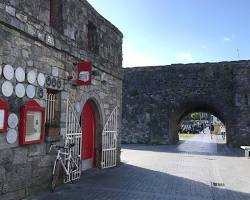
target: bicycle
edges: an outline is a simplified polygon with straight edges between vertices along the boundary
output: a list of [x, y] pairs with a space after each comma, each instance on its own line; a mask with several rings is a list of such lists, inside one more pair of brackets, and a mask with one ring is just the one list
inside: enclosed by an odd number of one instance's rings
[[[56, 148], [57, 150], [57, 154], [56, 158], [54, 162], [52, 174], [51, 185], [51, 189], [53, 193], [55, 190], [56, 184], [58, 180], [60, 173], [60, 169], [62, 168], [67, 176], [69, 176], [71, 173], [79, 170], [79, 166], [72, 156], [72, 152], [71, 148], [75, 146], [75, 144], [74, 143], [70, 143], [72, 144], [68, 144], [65, 148], [65, 146], [60, 146], [53, 144], [51, 144], [49, 151], [49, 152], [53, 149], [51, 148]], [[64, 160], [62, 156], [66, 157], [65, 158]], [[64, 149], [64, 151], [60, 150], [63, 149]], [[68, 152], [66, 151], [67, 149], [68, 151]]]

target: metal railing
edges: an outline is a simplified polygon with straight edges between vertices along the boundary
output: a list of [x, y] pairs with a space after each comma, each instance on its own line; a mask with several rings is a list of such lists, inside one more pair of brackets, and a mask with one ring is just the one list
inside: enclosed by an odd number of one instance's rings
[[73, 148], [69, 149], [68, 150], [68, 151], [71, 150], [71, 154], [73, 159], [78, 165], [78, 170], [76, 170], [69, 174], [64, 177], [64, 182], [66, 183], [80, 178], [81, 174], [81, 161], [82, 141], [82, 131], [81, 127], [79, 123], [79, 120], [76, 114], [74, 107], [70, 102], [71, 101], [67, 100], [66, 120], [66, 129], [65, 142], [65, 146], [68, 146], [68, 144], [73, 143], [75, 144]]
[[115, 107], [105, 125], [102, 134], [102, 156], [101, 167], [104, 168], [108, 168], [116, 166], [117, 148], [117, 136], [118, 132], [117, 127], [117, 119], [118, 107]]

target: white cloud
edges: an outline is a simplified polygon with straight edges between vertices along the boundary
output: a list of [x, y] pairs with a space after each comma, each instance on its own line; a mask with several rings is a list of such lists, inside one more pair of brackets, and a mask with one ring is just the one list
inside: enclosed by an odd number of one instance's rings
[[192, 54], [190, 53], [183, 52], [179, 53], [176, 55], [177, 59], [184, 63], [191, 63], [193, 59], [192, 56]]
[[145, 66], [152, 66], [157, 65], [157, 61], [154, 58], [142, 53], [137, 52], [133, 50], [127, 50], [129, 51], [124, 51], [123, 60], [123, 67], [128, 67]]
[[231, 41], [231, 38], [229, 37], [224, 37], [223, 40], [226, 41]]
[[236, 35], [235, 34], [231, 34], [231, 36], [225, 36], [223, 37], [223, 41], [228, 42], [236, 38]]

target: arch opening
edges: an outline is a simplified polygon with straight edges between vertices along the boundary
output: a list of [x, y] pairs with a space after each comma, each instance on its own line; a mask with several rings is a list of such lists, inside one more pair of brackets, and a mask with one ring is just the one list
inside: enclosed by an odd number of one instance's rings
[[85, 170], [91, 168], [100, 167], [101, 165], [101, 141], [102, 123], [101, 116], [98, 105], [93, 99], [88, 99], [83, 106], [82, 113], [80, 119], [80, 121], [82, 129], [82, 169]]
[[[221, 125], [223, 127], [222, 130], [223, 132], [225, 127], [226, 130], [228, 120], [225, 117], [222, 110], [221, 111], [219, 107], [206, 103], [194, 102], [189, 102], [180, 107], [173, 112], [170, 118], [170, 141], [175, 144], [178, 144], [179, 140], [179, 136], [178, 134], [180, 131], [180, 127], [184, 120], [193, 113], [206, 113], [206, 115], [211, 116], [215, 119], [217, 119], [217, 126]], [[198, 120], [194, 120], [191, 122], [190, 120], [190, 127], [192, 123], [193, 127], [196, 123], [196, 126], [202, 124], [202, 121]], [[211, 124], [216, 122], [212, 122], [210, 118], [209, 120], [206, 121], [206, 128], [209, 128]], [[230, 138], [228, 134], [226, 135], [229, 137], [225, 137], [224, 143], [228, 144], [229, 138]], [[216, 132], [218, 132], [218, 128], [216, 127]], [[199, 130], [195, 130], [196, 134]], [[205, 123], [204, 120], [203, 123]]]
[[210, 140], [215, 139], [213, 140], [217, 142], [215, 143], [225, 144], [227, 139], [226, 134], [226, 127], [224, 123], [218, 118], [212, 114], [210, 113], [198, 112], [194, 112], [196, 113], [191, 113], [182, 118], [178, 124], [178, 131], [177, 129], [178, 135], [178, 139], [183, 141], [191, 139], [193, 137], [197, 134], [201, 134], [200, 138], [203, 137], [203, 139]]

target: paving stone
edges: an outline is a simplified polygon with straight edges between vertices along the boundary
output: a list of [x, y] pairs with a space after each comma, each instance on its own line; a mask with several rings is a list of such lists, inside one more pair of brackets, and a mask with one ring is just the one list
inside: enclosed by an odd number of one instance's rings
[[[215, 137], [211, 140], [209, 134], [200, 134], [187, 141], [181, 141], [180, 145], [174, 145], [170, 146], [162, 145], [124, 145], [122, 151], [122, 160], [123, 164], [115, 168], [103, 170], [92, 170], [84, 172], [79, 182], [75, 184], [67, 184], [58, 188], [55, 193], [44, 193], [38, 196], [29, 198], [29, 200], [43, 200], [47, 199], [54, 200], [72, 200], [70, 199], [97, 200], [160, 200], [215, 200], [231, 200], [235, 199], [246, 200], [250, 198], [250, 174], [247, 172], [249, 168], [249, 160], [245, 159], [242, 152], [237, 149], [231, 149], [223, 145], [223, 141], [220, 136]], [[211, 186], [211, 181], [218, 182], [222, 182], [226, 185], [221, 187]]]

